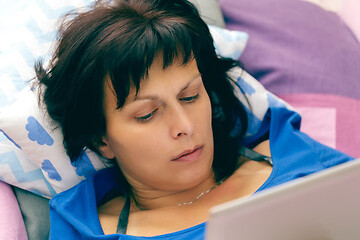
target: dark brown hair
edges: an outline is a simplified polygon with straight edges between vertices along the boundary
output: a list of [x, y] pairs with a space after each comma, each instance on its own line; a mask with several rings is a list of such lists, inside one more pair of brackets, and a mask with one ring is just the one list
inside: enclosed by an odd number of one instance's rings
[[49, 114], [61, 127], [64, 137], [64, 145], [69, 156], [74, 162], [84, 148], [89, 148], [96, 151], [106, 130], [103, 104], [104, 98], [104, 81], [106, 74], [110, 77], [117, 99], [117, 108], [122, 107], [129, 93], [130, 88], [133, 84], [138, 91], [142, 79], [146, 76], [156, 55], [161, 52], [163, 56], [163, 65], [164, 69], [172, 64], [178, 58], [185, 64], [193, 57], [196, 61], [212, 104], [214, 141], [214, 160], [213, 167], [218, 179], [228, 176], [235, 170], [237, 163], [237, 147], [247, 127], [247, 120], [244, 108], [233, 93], [233, 85], [226, 72], [238, 64], [235, 60], [221, 58], [216, 55], [212, 39], [208, 27], [201, 18], [196, 8], [186, 0], [119, 0], [110, 4], [97, 4], [89, 11], [77, 14], [69, 20], [64, 22], [59, 33], [59, 42], [49, 68], [45, 70], [40, 62], [36, 66], [36, 71], [41, 83], [47, 86], [44, 94], [44, 98]]

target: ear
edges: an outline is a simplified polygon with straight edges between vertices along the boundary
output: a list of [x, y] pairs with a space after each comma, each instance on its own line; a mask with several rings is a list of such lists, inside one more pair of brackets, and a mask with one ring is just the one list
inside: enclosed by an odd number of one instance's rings
[[98, 150], [102, 155], [104, 157], [108, 159], [112, 159], [115, 158], [115, 155], [112, 150], [110, 146], [110, 143], [108, 139], [105, 138], [107, 137], [103, 137], [102, 142], [98, 148]]

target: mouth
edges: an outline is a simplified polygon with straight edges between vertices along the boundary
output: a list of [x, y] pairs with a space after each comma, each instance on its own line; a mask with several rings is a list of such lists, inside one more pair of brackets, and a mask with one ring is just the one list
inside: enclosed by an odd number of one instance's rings
[[187, 150], [178, 155], [177, 157], [172, 160], [172, 161], [183, 162], [191, 162], [197, 160], [200, 156], [202, 152], [203, 148], [203, 146], [196, 146], [195, 148]]

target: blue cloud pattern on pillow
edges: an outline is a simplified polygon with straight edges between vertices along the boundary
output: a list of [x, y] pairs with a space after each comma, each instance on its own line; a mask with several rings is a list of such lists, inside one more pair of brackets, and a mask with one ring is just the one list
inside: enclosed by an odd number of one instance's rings
[[45, 159], [42, 163], [42, 167], [41, 168], [46, 172], [47, 172], [49, 178], [57, 181], [61, 181], [62, 179], [58, 172], [53, 165], [49, 160]]
[[36, 141], [39, 145], [43, 145], [45, 144], [49, 146], [53, 145], [54, 141], [53, 139], [41, 125], [33, 116], [30, 116], [28, 119], [28, 123], [25, 128], [28, 130], [28, 138], [32, 141]]
[[39, 169], [28, 171], [25, 170], [22, 165], [15, 152], [13, 151], [9, 152], [0, 154], [0, 168], [7, 166], [11, 171], [11, 172], [16, 179], [19, 184], [26, 182], [32, 182], [40, 180], [42, 180], [45, 184], [49, 193], [44, 193], [44, 192], [40, 195], [49, 196], [55, 196], [56, 192], [51, 185], [46, 179], [42, 173], [43, 172]]
[[82, 176], [83, 176], [86, 178], [90, 177], [90, 176], [96, 172], [96, 171], [88, 156], [85, 152], [86, 151], [82, 151], [79, 157], [75, 160], [71, 160], [71, 165], [76, 168], [76, 171], [77, 175]]

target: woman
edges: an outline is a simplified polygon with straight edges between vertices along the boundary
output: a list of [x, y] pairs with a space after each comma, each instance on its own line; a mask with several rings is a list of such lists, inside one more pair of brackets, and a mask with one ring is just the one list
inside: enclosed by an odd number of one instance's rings
[[84, 148], [89, 148], [112, 160], [117, 167], [100, 171], [92, 178], [53, 198], [50, 204], [51, 229], [49, 239], [139, 239], [143, 236], [150, 236], [154, 239], [203, 239], [208, 210], [215, 205], [271, 187], [351, 159], [347, 156], [320, 145], [298, 131], [299, 118], [295, 113], [282, 109], [271, 109], [268, 113], [271, 120], [270, 130], [263, 138], [256, 141], [253, 151], [240, 146], [247, 126], [246, 112], [234, 93], [234, 84], [226, 73], [239, 64], [235, 61], [218, 57], [215, 52], [212, 39], [206, 24], [202, 20], [194, 6], [185, 0], [121, 0], [110, 5], [98, 5], [88, 12], [79, 14], [64, 24], [60, 32], [60, 40], [49, 69], [45, 71], [39, 64], [36, 71], [40, 80], [46, 87], [44, 98], [49, 114], [62, 128], [65, 147], [69, 156], [74, 160]]

